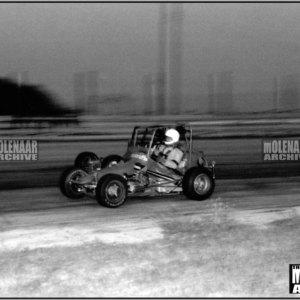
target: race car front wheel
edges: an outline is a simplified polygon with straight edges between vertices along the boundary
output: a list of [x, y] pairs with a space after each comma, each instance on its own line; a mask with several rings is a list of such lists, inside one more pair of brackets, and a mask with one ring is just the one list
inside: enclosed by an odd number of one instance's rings
[[207, 168], [191, 167], [184, 175], [182, 185], [183, 192], [187, 198], [194, 200], [204, 200], [210, 197], [214, 191], [215, 185], [215, 181], [212, 174], [210, 170], [206, 169]]
[[96, 198], [99, 204], [100, 204], [107, 207], [114, 208], [118, 207], [125, 203], [125, 202], [127, 198], [127, 182], [122, 176], [114, 174], [109, 174], [98, 182], [96, 190]]
[[67, 169], [62, 173], [60, 183], [60, 188], [62, 193], [67, 197], [73, 199], [79, 199], [84, 197], [85, 195], [80, 186], [71, 182], [71, 180], [77, 180], [87, 175], [87, 173], [81, 169], [79, 168], [72, 168], [74, 167]]

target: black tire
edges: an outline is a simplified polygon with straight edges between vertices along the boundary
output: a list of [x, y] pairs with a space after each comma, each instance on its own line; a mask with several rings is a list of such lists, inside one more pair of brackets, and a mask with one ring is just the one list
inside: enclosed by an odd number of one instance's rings
[[75, 179], [88, 175], [85, 171], [80, 168], [76, 168], [72, 167], [65, 170], [62, 174], [60, 180], [60, 189], [63, 194], [67, 197], [73, 199], [79, 199], [84, 197], [85, 195], [84, 193], [80, 191], [79, 187], [73, 184], [69, 184], [71, 179]]
[[119, 163], [119, 162], [124, 160], [123, 157], [122, 157], [118, 155], [108, 155], [110, 156], [105, 157], [102, 162], [101, 164], [101, 168], [111, 167], [112, 166]]
[[114, 174], [108, 174], [98, 182], [96, 190], [96, 198], [99, 204], [110, 208], [116, 208], [124, 204], [127, 199], [127, 182], [122, 176]]
[[80, 168], [85, 171], [87, 172], [91, 172], [91, 166], [88, 165], [88, 162], [97, 160], [99, 159], [97, 155], [95, 153], [91, 152], [81, 152], [76, 158], [74, 163], [75, 167]]
[[193, 200], [204, 200], [210, 197], [214, 191], [215, 185], [215, 181], [212, 174], [210, 170], [206, 169], [207, 168], [191, 167], [184, 175], [182, 185], [183, 192], [186, 197]]

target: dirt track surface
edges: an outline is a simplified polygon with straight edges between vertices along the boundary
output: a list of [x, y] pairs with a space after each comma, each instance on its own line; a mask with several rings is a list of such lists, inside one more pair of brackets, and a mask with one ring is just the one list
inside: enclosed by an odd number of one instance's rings
[[130, 198], [121, 208], [111, 209], [100, 206], [96, 200], [88, 198], [73, 200], [64, 197], [57, 188], [24, 189], [0, 191], [0, 224], [1, 236], [0, 251], [5, 251], [57, 246], [73, 246], [100, 241], [107, 243], [138, 243], [163, 238], [163, 234], [160, 224], [176, 219], [187, 219], [206, 222], [218, 222], [225, 218], [233, 221], [260, 227], [264, 227], [275, 221], [290, 218], [300, 218], [299, 178], [294, 178], [259, 179], [237, 180], [221, 180], [217, 182], [216, 190], [211, 199], [200, 202], [188, 200], [183, 195], [146, 198]]

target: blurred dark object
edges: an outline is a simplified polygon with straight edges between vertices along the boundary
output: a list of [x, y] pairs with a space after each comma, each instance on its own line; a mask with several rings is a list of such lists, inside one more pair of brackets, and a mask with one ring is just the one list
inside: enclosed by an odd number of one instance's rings
[[67, 108], [63, 107], [57, 103], [55, 101], [54, 97], [40, 87], [32, 85], [20, 85], [13, 81], [9, 79], [4, 78], [0, 78], [0, 115], [11, 115], [17, 117], [33, 117], [56, 116], [61, 116], [66, 114], [75, 113]]

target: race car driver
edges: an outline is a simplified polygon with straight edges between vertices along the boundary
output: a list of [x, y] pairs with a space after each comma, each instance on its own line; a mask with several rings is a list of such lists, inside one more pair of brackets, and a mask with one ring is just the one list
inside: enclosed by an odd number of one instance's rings
[[165, 133], [165, 137], [162, 145], [157, 146], [152, 155], [152, 158], [165, 167], [175, 170], [179, 167], [181, 167], [180, 164], [184, 155], [183, 151], [178, 148], [178, 145], [180, 136], [178, 131], [174, 129], [168, 129]]

